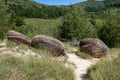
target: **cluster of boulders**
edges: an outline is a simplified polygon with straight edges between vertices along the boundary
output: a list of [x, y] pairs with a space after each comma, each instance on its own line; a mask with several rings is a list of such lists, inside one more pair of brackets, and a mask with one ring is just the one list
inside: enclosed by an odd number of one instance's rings
[[[37, 35], [31, 40], [26, 36], [18, 32], [11, 30], [7, 32], [7, 36], [8, 40], [11, 40], [16, 42], [20, 42], [24, 44], [30, 45], [30, 46], [38, 48], [42, 48], [50, 51], [53, 55], [58, 55], [56, 56], [62, 55], [66, 55], [66, 51], [65, 46], [62, 42], [54, 38], [42, 35]], [[81, 50], [82, 51], [91, 53], [93, 56], [93, 57], [97, 57], [97, 58], [102, 56], [106, 55], [106, 54], [108, 50], [108, 48], [105, 43], [100, 40], [101, 39], [90, 38], [86, 38], [82, 40], [81, 40], [79, 44], [79, 46]]]
[[32, 38], [34, 39], [30, 40], [29, 38], [22, 34], [13, 30], [11, 30], [7, 32], [7, 36], [8, 40], [12, 40], [13, 41], [18, 42], [29, 45], [33, 47], [45, 49], [49, 51], [54, 55], [57, 56], [62, 55], [66, 55], [65, 45], [60, 41], [54, 38], [46, 36], [40, 35], [38, 35]]

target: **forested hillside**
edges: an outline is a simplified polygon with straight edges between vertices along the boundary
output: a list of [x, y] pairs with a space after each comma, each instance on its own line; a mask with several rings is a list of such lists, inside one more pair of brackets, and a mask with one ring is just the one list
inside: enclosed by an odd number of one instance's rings
[[29, 18], [54, 18], [62, 16], [65, 14], [65, 9], [60, 7], [53, 6], [43, 5], [45, 4], [40, 4], [31, 0], [2, 0], [0, 1], [6, 5], [8, 5], [10, 13], [11, 12], [12, 14], [12, 12], [17, 16], [19, 16]]

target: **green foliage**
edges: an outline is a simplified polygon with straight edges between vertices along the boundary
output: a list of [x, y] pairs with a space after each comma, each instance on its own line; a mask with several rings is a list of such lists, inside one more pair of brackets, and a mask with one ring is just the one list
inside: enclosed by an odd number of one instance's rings
[[61, 7], [51, 6], [43, 5], [38, 3], [31, 0], [10, 0], [12, 1], [8, 0], [8, 1], [4, 3], [8, 3], [6, 4], [9, 5], [9, 11], [15, 12], [14, 13], [15, 15], [19, 17], [34, 18], [42, 18], [47, 19], [47, 18], [51, 19], [60, 17], [64, 15], [66, 11], [66, 9]]
[[100, 38], [101, 39], [110, 47], [120, 47], [120, 32], [119, 34], [120, 26], [119, 27], [120, 23], [119, 20], [120, 22], [120, 15], [119, 17], [120, 11], [120, 9], [114, 8], [108, 11], [105, 11], [107, 12], [102, 15], [106, 15], [105, 21], [106, 20], [105, 24], [98, 32], [98, 34]]
[[104, 3], [101, 1], [91, 0], [89, 0], [86, 2], [85, 11], [90, 12], [96, 12], [104, 9], [105, 7]]
[[[15, 14], [12, 14], [11, 12], [9, 12], [9, 6], [4, 4], [4, 2], [0, 2], [0, 39], [4, 39], [6, 37], [6, 34], [8, 30], [13, 29], [19, 31], [21, 29], [21, 27], [16, 27], [16, 26], [20, 26], [24, 24], [23, 18], [20, 17], [18, 17]], [[14, 12], [13, 13], [14, 13]]]
[[104, 0], [104, 2], [107, 8], [108, 7], [112, 7], [110, 6], [115, 7], [120, 7], [120, 0]]
[[120, 72], [120, 57], [119, 59], [120, 56], [119, 56], [116, 58], [111, 59], [113, 58], [110, 59], [106, 59], [101, 61], [95, 65], [94, 65], [88, 69], [89, 80], [119, 80], [120, 78], [119, 74]]
[[49, 79], [58, 80], [74, 80], [74, 76], [72, 70], [68, 68], [65, 68], [65, 66], [56, 61], [51, 60], [47, 58], [46, 60], [46, 58], [30, 60], [26, 60], [21, 58], [11, 57], [3, 57], [5, 58], [1, 58], [0, 61], [0, 80], [10, 80], [8, 79], [15, 80], [13, 79], [22, 80], [48, 80], [46, 79], [51, 80]]
[[89, 21], [89, 18], [87, 18], [86, 14], [83, 9], [72, 9], [72, 6], [71, 8], [68, 12], [68, 14], [63, 18], [62, 23], [59, 27], [59, 35], [61, 40], [66, 40], [64, 41], [68, 40], [72, 40], [75, 39], [79, 40], [83, 38], [90, 37], [96, 37], [97, 36], [95, 30], [95, 29]]
[[7, 8], [8, 10], [7, 6], [2, 3], [0, 3], [0, 39], [3, 39], [5, 36], [5, 32], [9, 29], [8, 24], [9, 26], [8, 21], [9, 23], [10, 14], [7, 13]]

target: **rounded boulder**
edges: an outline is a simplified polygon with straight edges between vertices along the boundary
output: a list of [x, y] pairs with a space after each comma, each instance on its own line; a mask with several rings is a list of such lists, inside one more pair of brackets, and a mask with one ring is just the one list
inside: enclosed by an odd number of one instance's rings
[[60, 41], [54, 38], [42, 35], [38, 35], [34, 37], [31, 42], [31, 46], [38, 48], [46, 49], [46, 50], [50, 51], [53, 55], [57, 56], [61, 55], [65, 55], [66, 54], [65, 45]]
[[9, 41], [10, 40], [17, 42], [20, 42], [21, 43], [30, 45], [31, 44], [31, 40], [26, 36], [21, 33], [18, 32], [13, 30], [9, 30], [7, 33], [7, 37]]
[[93, 38], [86, 38], [82, 40], [81, 40], [79, 45], [81, 50], [81, 51], [91, 53], [93, 57], [98, 58], [102, 57], [100, 56], [105, 56], [107, 53], [109, 49], [105, 43], [99, 39]]

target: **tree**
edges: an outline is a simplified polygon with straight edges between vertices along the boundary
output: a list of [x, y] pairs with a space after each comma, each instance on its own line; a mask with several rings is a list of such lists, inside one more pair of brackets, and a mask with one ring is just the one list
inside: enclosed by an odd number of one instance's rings
[[0, 3], [0, 39], [3, 39], [5, 36], [5, 34], [9, 27], [7, 26], [10, 24], [8, 24], [10, 16], [11, 15], [7, 13], [7, 8], [8, 10], [7, 6], [2, 3]]
[[102, 15], [106, 15], [105, 21], [106, 21], [104, 26], [98, 31], [99, 38], [103, 40], [109, 47], [120, 47], [120, 14], [119, 16], [120, 12], [120, 9], [114, 8], [112, 9], [107, 11]]
[[66, 41], [67, 40], [71, 40], [75, 39], [79, 40], [83, 38], [90, 37], [96, 37], [94, 26], [93, 28], [89, 21], [90, 20], [85, 17], [87, 17], [85, 11], [82, 9], [77, 9], [79, 8], [75, 9], [72, 7], [70, 7], [72, 8], [68, 10], [68, 14], [65, 16], [64, 17], [62, 21], [62, 25], [59, 26], [59, 33], [60, 39]]
[[[22, 27], [17, 27], [23, 25], [24, 23], [23, 19], [21, 17], [17, 17], [15, 13], [13, 11], [9, 11], [9, 5], [7, 5], [3, 2], [0, 2], [0, 39], [4, 39], [8, 30], [12, 29], [18, 31], [22, 29]], [[12, 14], [12, 12], [13, 12], [13, 13]]]

